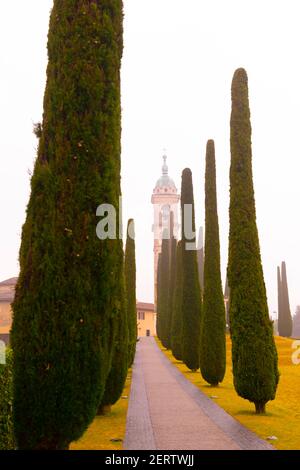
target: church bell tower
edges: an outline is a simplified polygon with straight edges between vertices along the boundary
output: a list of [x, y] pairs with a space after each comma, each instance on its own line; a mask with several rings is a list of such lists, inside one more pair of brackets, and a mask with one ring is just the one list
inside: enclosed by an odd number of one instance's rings
[[151, 202], [152, 202], [154, 210], [154, 222], [153, 226], [154, 238], [154, 291], [155, 309], [157, 304], [157, 275], [158, 259], [162, 246], [162, 241], [164, 230], [168, 230], [168, 233], [173, 233], [175, 238], [178, 238], [178, 232], [179, 228], [178, 219], [178, 205], [180, 198], [180, 196], [177, 191], [174, 181], [168, 175], [167, 157], [165, 154], [163, 158], [162, 175], [158, 180], [153, 191]]

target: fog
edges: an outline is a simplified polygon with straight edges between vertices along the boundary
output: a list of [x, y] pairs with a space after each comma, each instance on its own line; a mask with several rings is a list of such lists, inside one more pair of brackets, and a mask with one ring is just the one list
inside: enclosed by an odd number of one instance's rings
[[[180, 190], [182, 168], [190, 167], [193, 173], [197, 226], [204, 225], [204, 166], [206, 141], [211, 138], [215, 140], [223, 281], [227, 263], [230, 149], [229, 145], [230, 95], [231, 79], [236, 68], [243, 67], [248, 71], [252, 127], [253, 165], [258, 225], [265, 278], [271, 315], [277, 308], [276, 266], [286, 260], [292, 313], [300, 302], [299, 221], [300, 118], [299, 11], [298, 0], [226, 0], [125, 0], [124, 39], [125, 43], [122, 73], [122, 182], [124, 218], [134, 217], [136, 224], [137, 264], [137, 294], [140, 301], [153, 301], [153, 247], [151, 194], [161, 171], [163, 148], [167, 149], [169, 173]], [[41, 120], [47, 61], [46, 43], [51, 0], [17, 0], [3, 3], [0, 20], [0, 129], [0, 204], [2, 220], [0, 235], [0, 280], [16, 275], [18, 271], [18, 255], [21, 229], [29, 196], [30, 173], [35, 158], [37, 141], [32, 132], [33, 123]]]

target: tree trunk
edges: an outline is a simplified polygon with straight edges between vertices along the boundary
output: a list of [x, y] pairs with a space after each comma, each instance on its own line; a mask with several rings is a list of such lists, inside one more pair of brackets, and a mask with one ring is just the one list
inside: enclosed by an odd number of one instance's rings
[[264, 403], [257, 402], [259, 403], [255, 403], [256, 413], [257, 414], [264, 414], [266, 411], [266, 404]]

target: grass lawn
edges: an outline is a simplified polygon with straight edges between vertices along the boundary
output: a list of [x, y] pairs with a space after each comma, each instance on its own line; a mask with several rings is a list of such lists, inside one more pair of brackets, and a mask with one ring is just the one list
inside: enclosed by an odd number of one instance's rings
[[124, 390], [122, 396], [127, 397], [127, 399], [121, 398], [112, 408], [111, 412], [104, 416], [97, 416], [86, 432], [79, 441], [71, 443], [70, 450], [122, 450], [126, 427], [126, 420], [131, 382], [131, 370], [129, 370]]
[[300, 365], [293, 365], [291, 358], [293, 351], [292, 346], [293, 340], [279, 337], [276, 337], [276, 341], [279, 358], [279, 367], [281, 375], [277, 393], [275, 400], [267, 404], [267, 413], [259, 416], [254, 413], [254, 405], [238, 396], [235, 391], [233, 384], [231, 357], [231, 348], [230, 339], [228, 335], [227, 340], [227, 369], [225, 378], [222, 384], [218, 387], [212, 387], [205, 382], [199, 372], [193, 373], [181, 362], [177, 361], [172, 355], [170, 351], [166, 351], [157, 339], [158, 343], [164, 353], [169, 359], [186, 377], [189, 380], [198, 387], [208, 396], [217, 396], [214, 401], [240, 422], [264, 439], [270, 436], [275, 436], [279, 439], [269, 442], [279, 449], [300, 450], [300, 444]]

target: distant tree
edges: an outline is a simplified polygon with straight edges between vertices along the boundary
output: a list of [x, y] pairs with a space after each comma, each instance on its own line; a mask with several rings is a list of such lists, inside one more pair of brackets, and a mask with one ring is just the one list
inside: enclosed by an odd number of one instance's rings
[[94, 418], [104, 393], [106, 380], [110, 370], [117, 326], [115, 319], [119, 318], [124, 302], [122, 295], [123, 252], [121, 240], [99, 240], [95, 231], [98, 221], [96, 211], [99, 204], [108, 203], [115, 207], [118, 221], [120, 189], [120, 145], [121, 129], [120, 70], [123, 45], [123, 20], [122, 1], [53, 0], [48, 39], [48, 62], [43, 121], [37, 132], [39, 139], [38, 153], [31, 182], [31, 191], [20, 249], [20, 271], [13, 308], [12, 344], [14, 355], [13, 381], [14, 391], [14, 428], [18, 449], [53, 450], [66, 449], [72, 441], [79, 439]]
[[178, 360], [182, 360], [182, 243], [180, 240], [177, 245], [176, 260], [176, 266], [175, 287], [173, 291], [173, 299], [172, 303], [173, 311], [171, 331], [171, 345], [173, 356]]
[[198, 243], [197, 256], [198, 266], [198, 270], [200, 286], [202, 294], [203, 294], [204, 282], [204, 253], [203, 234], [203, 227], [200, 227], [199, 232]]
[[263, 413], [267, 402], [275, 398], [277, 386], [279, 378], [277, 352], [273, 335], [273, 326], [269, 316], [256, 221], [256, 215], [252, 171], [251, 128], [248, 95], [248, 79], [245, 69], [237, 69], [234, 75], [232, 84], [231, 145], [230, 192], [230, 225], [228, 279], [230, 290], [230, 323], [232, 339], [232, 354], [234, 385], [238, 395], [254, 403], [257, 413]]
[[293, 337], [296, 338], [300, 338], [300, 306], [298, 305], [296, 309], [296, 312], [293, 319]]
[[[290, 309], [288, 287], [286, 271], [286, 263], [282, 261], [281, 270], [281, 282], [278, 289], [278, 323], [279, 335], [285, 337], [291, 337], [293, 328], [293, 321]], [[280, 281], [280, 271], [278, 267], [279, 273], [279, 283]]]
[[[100, 403], [98, 410], [98, 414], [105, 414], [110, 411], [112, 405], [113, 405], [118, 401], [122, 394], [125, 384], [128, 372], [129, 362], [129, 354], [132, 354], [132, 349], [129, 350], [129, 343], [128, 316], [127, 304], [123, 301], [116, 320], [117, 326], [113, 352], [111, 368], [105, 383], [105, 391]], [[125, 281], [123, 277], [120, 283], [120, 290], [119, 299], [125, 299]]]
[[204, 278], [203, 309], [201, 323], [200, 348], [200, 368], [202, 376], [207, 382], [213, 386], [217, 386], [224, 378], [226, 367], [226, 340], [225, 333], [226, 329], [225, 316], [225, 309], [222, 285], [220, 265], [220, 253], [219, 228], [217, 206], [216, 177], [215, 154], [214, 140], [207, 141], [206, 158], [205, 193], [205, 245]]
[[168, 324], [169, 302], [170, 269], [170, 241], [167, 237], [165, 231], [162, 242], [162, 249], [160, 257], [160, 261], [159, 284], [158, 288], [159, 290], [158, 295], [159, 301], [158, 306], [159, 328], [159, 336], [162, 343], [165, 348], [169, 349], [169, 343], [168, 341], [170, 325]]
[[[201, 292], [198, 271], [195, 232], [195, 214], [193, 190], [192, 175], [191, 169], [186, 168], [182, 174], [181, 199], [181, 205], [182, 215], [190, 206], [191, 210], [191, 220], [187, 222], [187, 217], [183, 217], [182, 224], [182, 277], [183, 281], [182, 302], [182, 357], [184, 362], [188, 368], [195, 371], [199, 368], [200, 328], [200, 322], [202, 309]], [[195, 235], [189, 234], [190, 229]], [[190, 249], [192, 244], [195, 249]], [[189, 228], [186, 223], [189, 223]]]
[[161, 330], [161, 294], [162, 290], [161, 285], [161, 252], [158, 256], [157, 271], [157, 303], [156, 307], [157, 313], [156, 311], [157, 316], [156, 321], [156, 330], [157, 336], [160, 340], [160, 342], [162, 337]]
[[129, 368], [133, 363], [136, 349], [137, 335], [137, 322], [136, 299], [136, 270], [135, 247], [135, 238], [134, 240], [135, 232], [134, 223], [133, 219], [128, 220], [127, 233], [127, 237], [125, 253], [125, 285], [126, 289], [127, 311], [128, 330], [129, 338], [128, 337], [129, 353], [128, 362]]
[[167, 349], [171, 349], [172, 345], [172, 320], [174, 312], [174, 308], [173, 301], [175, 287], [176, 277], [176, 266], [177, 258], [176, 260], [177, 241], [172, 232], [169, 245], [170, 249], [170, 263], [169, 286], [169, 295], [167, 316], [166, 323], [165, 340]]

